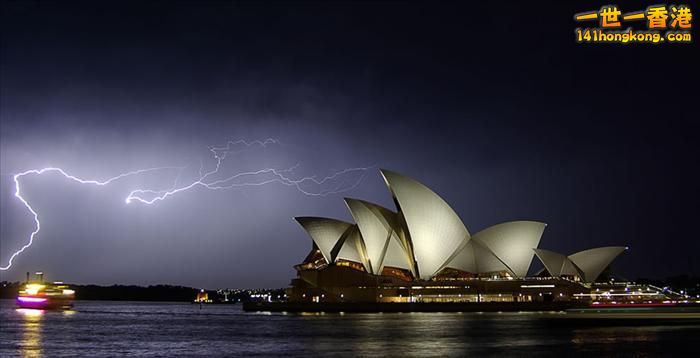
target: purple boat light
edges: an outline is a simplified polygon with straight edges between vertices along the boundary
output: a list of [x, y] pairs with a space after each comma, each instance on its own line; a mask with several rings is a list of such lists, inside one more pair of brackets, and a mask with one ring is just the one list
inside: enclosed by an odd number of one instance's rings
[[47, 301], [47, 298], [31, 297], [20, 296], [16, 298], [18, 299], [16, 300], [27, 303], [43, 303]]

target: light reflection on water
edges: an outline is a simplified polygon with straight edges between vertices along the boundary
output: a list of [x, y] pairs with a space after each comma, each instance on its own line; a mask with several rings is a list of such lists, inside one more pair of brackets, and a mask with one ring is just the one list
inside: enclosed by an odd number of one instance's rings
[[41, 330], [42, 330], [41, 321], [44, 314], [44, 310], [34, 309], [24, 309], [20, 308], [15, 310], [24, 318], [22, 326], [22, 336], [19, 348], [23, 357], [42, 357], [42, 352], [41, 345], [42, 341]]
[[572, 342], [577, 345], [596, 344], [615, 344], [641, 342], [654, 342], [659, 340], [659, 336], [657, 332], [646, 327], [625, 327], [621, 328], [613, 327], [606, 327], [597, 329], [575, 330]]
[[700, 336], [700, 326], [617, 326], [611, 327], [577, 326], [554, 319], [559, 313], [430, 313], [340, 314], [246, 313], [241, 311], [239, 305], [207, 305], [201, 311], [197, 305], [164, 303], [77, 302], [75, 311], [58, 312], [15, 309], [12, 301], [0, 301], [0, 357], [22, 356], [26, 357], [74, 355], [98, 357], [150, 354], [160, 356], [253, 355], [330, 356], [462, 356], [472, 354], [526, 355], [581, 354], [607, 355], [614, 354], [648, 356], [695, 352], [699, 349], [688, 343]]

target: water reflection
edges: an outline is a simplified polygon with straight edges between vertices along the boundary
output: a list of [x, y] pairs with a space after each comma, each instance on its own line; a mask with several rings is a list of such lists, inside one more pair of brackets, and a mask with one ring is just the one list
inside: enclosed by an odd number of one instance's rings
[[636, 321], [612, 325], [583, 324], [560, 319], [556, 315], [545, 313], [405, 313], [365, 314], [359, 313], [337, 314], [258, 314], [241, 312], [240, 305], [211, 305], [203, 313], [190, 304], [95, 302], [81, 301], [79, 311], [57, 311], [15, 310], [14, 301], [0, 299], [0, 357], [67, 356], [217, 356], [224, 352], [231, 356], [285, 356], [300, 357], [319, 356], [378, 357], [387, 355], [404, 357], [447, 356], [625, 356], [700, 356], [700, 345], [693, 344], [700, 335], [700, 325], [638, 325]]
[[23, 321], [22, 325], [23, 331], [20, 343], [20, 351], [23, 357], [42, 357], [42, 347], [41, 343], [42, 339], [42, 321], [45, 311], [36, 309], [25, 309], [21, 308], [16, 311], [23, 316]]
[[642, 342], [653, 342], [659, 340], [658, 332], [654, 330], [658, 327], [630, 327], [612, 328], [608, 327], [606, 328], [582, 329], [574, 330], [571, 342], [576, 345], [595, 344], [612, 344]]

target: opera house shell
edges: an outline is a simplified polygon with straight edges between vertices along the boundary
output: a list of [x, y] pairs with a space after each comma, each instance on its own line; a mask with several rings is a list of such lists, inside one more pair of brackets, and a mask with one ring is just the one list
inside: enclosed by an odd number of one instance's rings
[[[504, 292], [513, 297], [523, 297], [522, 291], [533, 281], [540, 281], [547, 277], [568, 282], [559, 294], [579, 291], [588, 283], [594, 282], [625, 247], [606, 247], [588, 250], [568, 256], [537, 248], [547, 224], [535, 221], [512, 221], [498, 224], [471, 234], [455, 211], [437, 194], [421, 183], [409, 177], [387, 170], [380, 170], [381, 174], [394, 200], [396, 212], [366, 201], [346, 198], [345, 203], [355, 223], [320, 217], [299, 217], [295, 218], [313, 240], [312, 250], [302, 264], [297, 265], [298, 278], [292, 281], [292, 300], [324, 299], [370, 301], [391, 299], [397, 301], [417, 299], [409, 287], [437, 287], [433, 295], [426, 291], [418, 297], [425, 299], [434, 296], [435, 301], [458, 297], [468, 299], [473, 296], [480, 300], [483, 294], [502, 298]], [[544, 268], [537, 277], [527, 277], [534, 256], [541, 261]], [[460, 290], [448, 290], [460, 281]]]

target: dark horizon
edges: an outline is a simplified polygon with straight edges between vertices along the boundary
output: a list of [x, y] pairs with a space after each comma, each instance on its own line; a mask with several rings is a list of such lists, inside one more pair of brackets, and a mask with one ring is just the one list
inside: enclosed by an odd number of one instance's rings
[[[548, 223], [539, 247], [568, 254], [597, 246], [630, 246], [612, 265], [622, 277], [663, 279], [678, 274], [698, 275], [695, 221], [698, 215], [700, 127], [693, 100], [697, 99], [697, 45], [581, 45], [575, 43], [573, 14], [597, 9], [606, 2], [472, 3], [298, 3], [158, 2], [2, 2], [0, 50], [0, 267], [26, 242], [34, 221], [14, 195], [13, 173], [57, 165], [82, 178], [102, 180], [137, 169], [166, 166], [188, 167], [181, 177], [168, 173], [131, 179], [102, 188], [82, 186], [52, 174], [25, 178], [23, 193], [40, 214], [43, 228], [32, 247], [17, 257], [11, 270], [0, 272], [0, 280], [23, 281], [25, 272], [43, 270], [49, 280], [102, 284], [175, 284], [196, 287], [285, 287], [312, 245], [292, 216], [325, 216], [350, 221], [342, 197], [360, 198], [396, 210], [377, 169], [386, 167], [417, 179], [438, 193], [454, 208], [472, 234], [499, 222], [526, 219]], [[328, 176], [347, 168], [361, 168], [339, 186], [344, 192], [318, 197], [279, 183], [228, 190], [190, 190], [151, 205], [123, 202], [129, 191], [146, 186], [162, 188], [192, 180], [200, 165], [214, 166], [209, 146], [225, 146], [229, 140], [263, 140], [273, 138], [279, 142], [229, 157], [227, 174], [264, 168], [288, 169], [295, 178]], [[619, 0], [616, 4], [630, 11], [642, 10], [647, 4]]]

